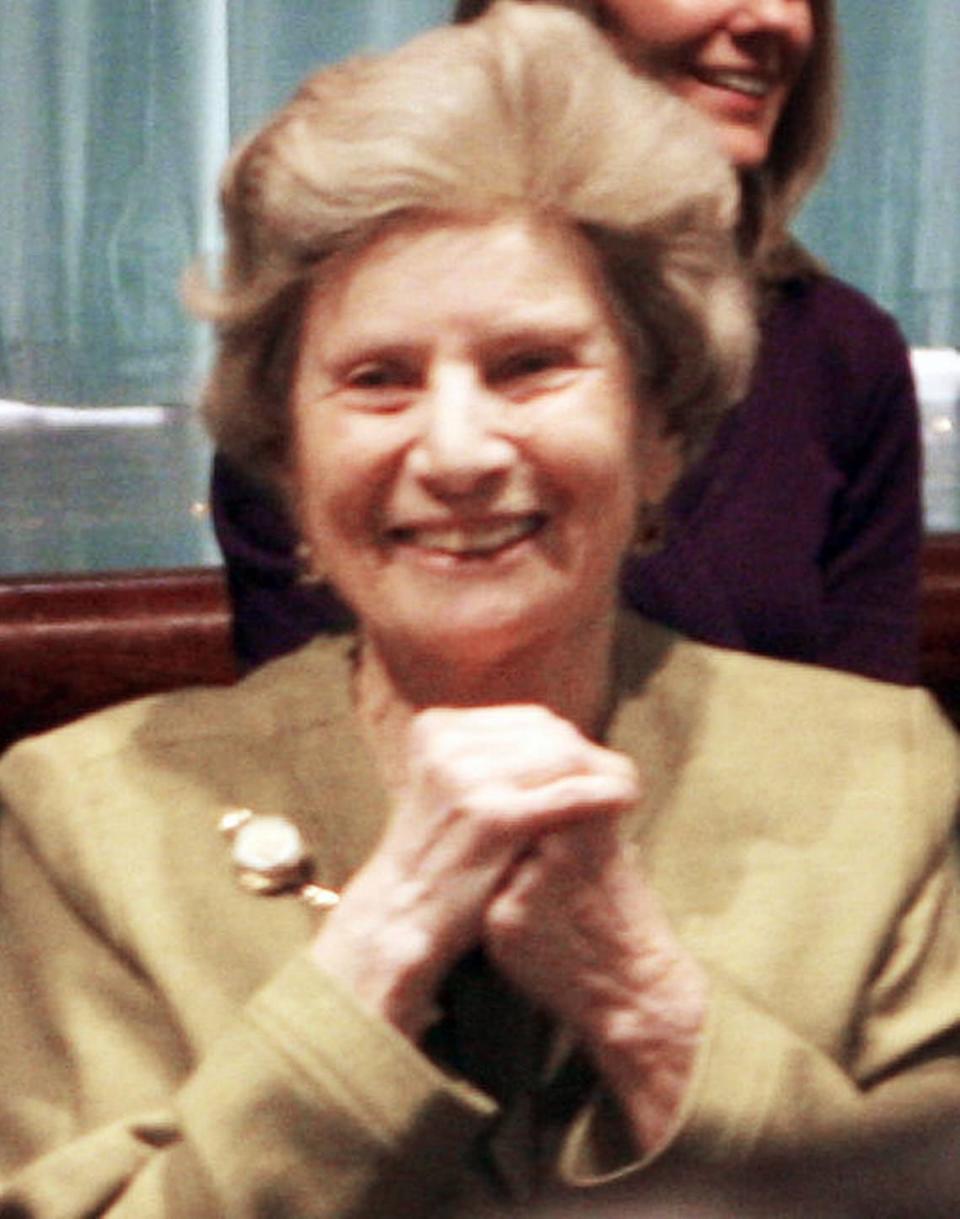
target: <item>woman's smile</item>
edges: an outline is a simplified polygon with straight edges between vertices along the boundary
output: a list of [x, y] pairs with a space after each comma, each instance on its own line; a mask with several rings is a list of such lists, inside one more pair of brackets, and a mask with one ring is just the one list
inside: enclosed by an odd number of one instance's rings
[[766, 97], [775, 83], [772, 79], [740, 69], [711, 69], [703, 67], [696, 70], [693, 74], [704, 84], [742, 94], [759, 99]]
[[776, 75], [744, 68], [715, 68], [701, 65], [690, 69], [690, 76], [705, 87], [720, 90], [758, 103], [766, 100], [778, 86], [779, 80]]
[[539, 511], [485, 519], [443, 522], [419, 525], [393, 525], [384, 532], [388, 545], [424, 552], [430, 556], [445, 556], [466, 560], [488, 559], [497, 556], [539, 533], [546, 523], [547, 516]]

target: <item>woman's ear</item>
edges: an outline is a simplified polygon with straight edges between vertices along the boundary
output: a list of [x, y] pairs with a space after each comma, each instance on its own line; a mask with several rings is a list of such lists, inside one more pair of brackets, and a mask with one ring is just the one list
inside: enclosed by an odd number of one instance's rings
[[661, 505], [666, 498], [683, 470], [684, 462], [681, 439], [678, 435], [665, 433], [659, 425], [650, 425], [638, 440], [638, 457], [640, 474], [639, 485], [640, 501], [646, 505]]
[[276, 494], [290, 519], [296, 525], [299, 519], [300, 500], [299, 489], [299, 483], [296, 472], [295, 463], [289, 450], [276, 465], [272, 480]]
[[660, 549], [666, 539], [667, 517], [663, 504], [683, 469], [682, 443], [679, 436], [665, 433], [657, 420], [648, 419], [638, 438], [637, 446], [638, 480], [638, 501], [633, 535], [628, 552], [634, 557], [645, 558]]

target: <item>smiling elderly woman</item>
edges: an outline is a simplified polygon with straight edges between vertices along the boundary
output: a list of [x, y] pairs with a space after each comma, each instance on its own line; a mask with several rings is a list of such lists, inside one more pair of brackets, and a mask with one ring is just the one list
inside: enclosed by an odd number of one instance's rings
[[[893, 318], [832, 274], [792, 237], [789, 226], [825, 166], [836, 124], [838, 81], [836, 0], [565, 0], [592, 20], [631, 67], [651, 75], [702, 115], [737, 172], [741, 193], [738, 242], [762, 301], [759, 353], [746, 396], [724, 421], [704, 458], [676, 482], [664, 507], [665, 537], [654, 553], [630, 556], [621, 574], [625, 599], [637, 612], [701, 642], [908, 683], [917, 679], [919, 553], [922, 536], [918, 416], [908, 348]], [[214, 462], [211, 505], [234, 611], [233, 638], [239, 660], [246, 668], [282, 654], [343, 618], [342, 608], [326, 582], [305, 587], [299, 580], [295, 531], [282, 504], [221, 452]], [[492, 0], [457, 0], [454, 19], [475, 20]]]
[[629, 1179], [640, 1201], [673, 1173], [735, 1167], [958, 1099], [960, 912], [948, 845], [957, 781], [957, 745], [922, 693], [692, 644], [617, 608], [618, 569], [630, 547], [648, 542], [647, 517], [747, 378], [754, 330], [733, 247], [736, 183], [697, 116], [660, 87], [633, 77], [589, 25], [570, 13], [504, 3], [472, 26], [433, 32], [399, 52], [322, 72], [232, 159], [223, 188], [229, 244], [221, 287], [196, 295], [221, 332], [206, 408], [217, 440], [286, 495], [300, 523], [310, 569], [329, 578], [357, 615], [357, 634], [320, 639], [226, 691], [197, 691], [133, 704], [17, 747], [3, 763], [0, 1145], [9, 1214], [39, 1216], [454, 1216], [494, 1192], [517, 1198]]

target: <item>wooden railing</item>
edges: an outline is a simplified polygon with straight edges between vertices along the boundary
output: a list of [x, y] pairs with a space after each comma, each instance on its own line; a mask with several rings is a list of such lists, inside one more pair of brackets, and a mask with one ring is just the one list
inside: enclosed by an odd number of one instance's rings
[[[43, 576], [0, 579], [0, 749], [22, 735], [44, 729], [124, 699], [192, 684], [229, 683], [235, 676], [230, 644], [229, 615], [222, 573], [214, 569], [104, 573], [87, 576]], [[960, 534], [930, 537], [923, 557], [921, 679], [935, 693], [956, 723], [960, 724], [960, 538]]]
[[925, 547], [922, 570], [920, 680], [936, 694], [954, 722], [960, 726], [960, 534], [942, 534], [929, 537]]
[[17, 577], [0, 580], [0, 748], [26, 733], [39, 731], [124, 699], [198, 683], [228, 683], [234, 678], [226, 594], [221, 573], [213, 568], [68, 576]]

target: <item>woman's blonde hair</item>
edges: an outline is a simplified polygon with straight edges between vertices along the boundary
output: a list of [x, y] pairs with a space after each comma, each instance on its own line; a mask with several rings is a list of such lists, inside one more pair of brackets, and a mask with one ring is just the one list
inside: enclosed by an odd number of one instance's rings
[[[838, 127], [840, 84], [839, 34], [834, 0], [809, 0], [815, 29], [812, 48], [779, 120], [765, 165], [743, 177], [744, 196], [741, 235], [759, 281], [773, 284], [797, 274], [817, 270], [816, 261], [792, 238], [789, 229], [798, 209], [823, 172], [830, 157]], [[472, 21], [489, 9], [494, 0], [459, 0], [454, 9], [453, 20], [458, 23]], [[557, 5], [582, 11], [602, 26], [602, 3], [573, 0], [553, 0]]]
[[501, 0], [477, 23], [432, 30], [391, 54], [350, 60], [311, 77], [287, 105], [235, 152], [225, 170], [221, 191], [227, 243], [220, 284], [214, 288], [194, 279], [187, 292], [194, 310], [217, 324], [220, 345], [203, 403], [215, 443], [236, 461], [276, 484], [285, 469], [289, 436], [287, 407], [306, 293], [328, 272], [332, 258], [360, 248], [387, 225], [410, 219], [539, 214], [573, 225], [594, 245], [614, 309], [631, 346], [640, 392], [662, 411], [663, 423], [691, 455], [705, 443], [720, 413], [745, 391], [754, 349], [753, 310], [733, 237], [738, 208], [737, 182], [702, 119], [663, 88], [628, 71], [590, 23], [562, 9]]

